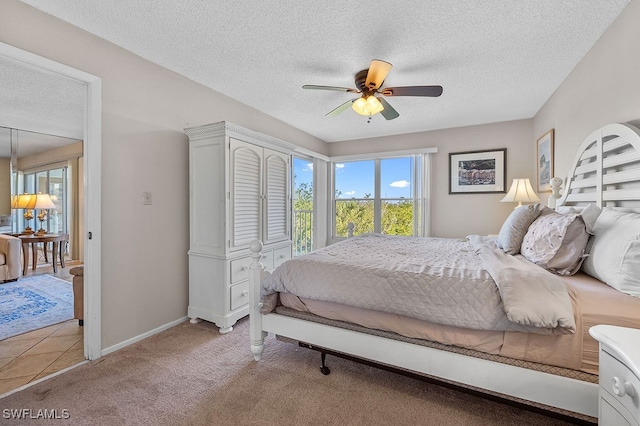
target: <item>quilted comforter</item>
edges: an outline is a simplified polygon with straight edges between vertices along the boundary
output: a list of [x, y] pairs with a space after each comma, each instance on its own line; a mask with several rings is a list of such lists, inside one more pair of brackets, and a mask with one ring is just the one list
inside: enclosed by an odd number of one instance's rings
[[478, 236], [457, 239], [404, 237], [375, 234], [366, 234], [346, 240], [285, 262], [263, 281], [263, 295], [278, 292], [289, 292], [299, 297], [337, 303], [411, 317], [439, 324], [482, 330], [519, 331], [546, 334], [575, 333], [575, 322], [571, 301], [562, 279], [519, 256], [508, 255], [496, 247], [494, 238]]

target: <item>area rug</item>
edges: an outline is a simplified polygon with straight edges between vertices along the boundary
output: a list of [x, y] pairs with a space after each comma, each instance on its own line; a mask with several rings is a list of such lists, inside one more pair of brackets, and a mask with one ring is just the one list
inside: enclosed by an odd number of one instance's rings
[[65, 321], [73, 319], [73, 300], [72, 283], [47, 275], [38, 275], [18, 279], [18, 281], [0, 284], [0, 340]]

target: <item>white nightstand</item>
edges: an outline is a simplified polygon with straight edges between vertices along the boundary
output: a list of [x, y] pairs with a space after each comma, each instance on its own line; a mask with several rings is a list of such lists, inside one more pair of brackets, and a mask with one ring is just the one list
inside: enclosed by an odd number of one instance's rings
[[599, 361], [599, 424], [605, 426], [631, 425], [640, 426], [640, 329], [635, 329], [605, 325], [597, 325], [589, 329], [590, 335], [600, 342]]

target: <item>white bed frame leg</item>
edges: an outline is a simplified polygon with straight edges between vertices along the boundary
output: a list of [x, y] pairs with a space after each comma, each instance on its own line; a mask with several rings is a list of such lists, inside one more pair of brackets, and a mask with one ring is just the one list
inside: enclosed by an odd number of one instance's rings
[[261, 292], [261, 284], [264, 268], [260, 261], [262, 255], [261, 251], [263, 247], [262, 241], [254, 240], [250, 245], [252, 261], [250, 266], [249, 277], [249, 305], [250, 329], [251, 351], [256, 361], [259, 361], [264, 348], [264, 339], [267, 333], [262, 330], [262, 315], [260, 311], [262, 306], [260, 294]]

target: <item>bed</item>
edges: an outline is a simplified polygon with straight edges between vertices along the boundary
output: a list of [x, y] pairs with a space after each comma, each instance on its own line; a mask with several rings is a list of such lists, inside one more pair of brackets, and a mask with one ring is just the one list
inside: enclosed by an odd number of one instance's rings
[[[598, 416], [598, 343], [587, 334], [590, 327], [600, 323], [640, 328], [640, 177], [640, 130], [629, 124], [610, 124], [588, 135], [580, 148], [555, 210], [541, 205], [524, 206], [511, 213], [497, 237], [471, 236], [460, 239], [410, 238], [369, 235], [355, 237], [286, 263], [268, 275], [259, 263], [261, 242], [251, 243], [253, 261], [250, 268], [250, 328], [251, 350], [257, 361], [262, 355], [266, 333], [321, 350], [323, 369], [325, 353], [336, 353], [432, 378], [491, 395], [570, 416], [592, 421]], [[353, 287], [344, 293], [337, 283], [344, 277]], [[383, 296], [377, 290], [391, 290], [395, 297]]]

